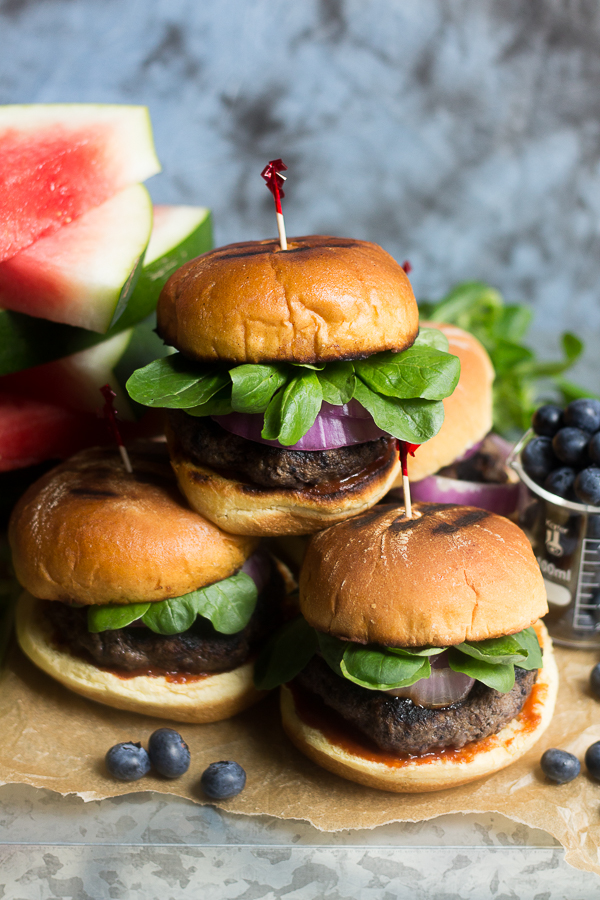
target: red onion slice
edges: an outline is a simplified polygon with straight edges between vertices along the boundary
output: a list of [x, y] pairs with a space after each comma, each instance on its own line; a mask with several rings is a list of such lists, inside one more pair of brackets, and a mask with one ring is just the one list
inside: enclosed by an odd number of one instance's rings
[[[476, 507], [505, 516], [511, 515], [518, 509], [521, 486], [519, 482], [510, 482], [503, 484], [476, 482], [452, 478], [439, 475], [432, 475], [417, 482], [411, 482], [411, 496], [413, 500], [424, 502], [447, 503]], [[492, 439], [506, 458], [513, 447], [501, 437], [493, 434]], [[471, 455], [470, 449], [467, 455]]]
[[455, 672], [447, 666], [447, 654], [443, 653], [430, 659], [432, 670], [429, 678], [424, 678], [409, 687], [393, 689], [385, 692], [394, 696], [410, 699], [417, 706], [436, 709], [449, 706], [466, 698], [476, 680], [461, 673]]
[[[378, 428], [370, 415], [360, 404], [353, 400], [343, 406], [335, 406], [324, 402], [314, 423], [305, 435], [295, 444], [285, 448], [306, 451], [318, 451], [337, 448], [376, 440], [382, 437], [390, 437], [387, 433]], [[284, 448], [278, 441], [262, 439], [261, 434], [263, 423], [263, 414], [233, 413], [223, 416], [212, 416], [213, 420], [226, 430], [248, 440], [279, 448]]]
[[250, 556], [240, 570], [251, 577], [255, 584], [259, 595], [260, 595], [270, 579], [271, 571], [271, 560], [268, 554], [259, 550]]

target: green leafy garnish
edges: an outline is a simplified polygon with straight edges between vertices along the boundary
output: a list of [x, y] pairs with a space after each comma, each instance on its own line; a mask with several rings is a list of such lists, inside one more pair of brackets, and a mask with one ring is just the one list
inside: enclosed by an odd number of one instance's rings
[[317, 633], [311, 628], [303, 617], [300, 616], [288, 622], [267, 642], [255, 664], [254, 677], [254, 685], [261, 690], [270, 690], [295, 678], [305, 667], [318, 649]]
[[268, 406], [273, 394], [287, 382], [287, 373], [284, 367], [279, 365], [240, 365], [231, 370], [230, 374], [232, 383], [231, 400], [231, 406], [234, 411], [249, 413], [264, 413]]
[[429, 400], [440, 400], [450, 395], [456, 387], [460, 374], [460, 364], [457, 357], [451, 357], [449, 363], [448, 354], [428, 346], [413, 347], [400, 354], [386, 353], [355, 363], [356, 373], [369, 388], [387, 397], [411, 399], [417, 397]]
[[98, 607], [92, 606], [88, 607], [88, 631], [95, 633], [122, 628], [134, 621], [139, 619], [154, 632], [167, 635], [182, 633], [191, 627], [198, 615], [210, 620], [216, 631], [225, 634], [234, 634], [244, 629], [251, 617], [257, 603], [257, 588], [252, 578], [242, 571], [235, 575], [204, 588], [179, 597], [148, 603], [134, 604], [127, 606], [110, 605]]
[[448, 649], [448, 657], [449, 665], [452, 670], [469, 676], [500, 692], [505, 693], [512, 689], [515, 679], [514, 667], [513, 663], [486, 662], [476, 659], [454, 647]]
[[420, 444], [436, 435], [443, 421], [442, 399], [451, 394], [458, 381], [460, 369], [459, 359], [446, 352], [448, 340], [436, 329], [423, 329], [412, 347], [400, 353], [382, 352], [363, 360], [333, 362], [325, 364], [245, 364], [228, 368], [224, 365], [204, 365], [187, 360], [180, 354], [174, 354], [136, 371], [126, 384], [132, 399], [144, 405], [184, 410], [194, 417], [225, 415], [233, 411], [264, 416], [261, 434], [264, 439], [277, 441], [283, 446], [295, 445], [313, 425], [324, 401], [333, 405], [345, 405], [354, 398], [369, 412], [379, 427], [398, 439]]
[[318, 649], [330, 668], [339, 676], [368, 689], [384, 691], [411, 685], [431, 674], [430, 657], [441, 654], [447, 650], [450, 669], [467, 675], [504, 694], [512, 689], [515, 679], [514, 665], [530, 670], [542, 667], [542, 654], [534, 629], [530, 627], [517, 634], [478, 642], [465, 642], [453, 647], [390, 648], [379, 645], [361, 645], [318, 632], [311, 628], [300, 616], [273, 637], [257, 661], [257, 671], [261, 673], [256, 686], [271, 688], [291, 680], [304, 668]]
[[533, 316], [532, 310], [524, 305], [505, 303], [500, 293], [490, 286], [480, 282], [466, 282], [457, 286], [439, 302], [420, 302], [420, 316], [431, 321], [454, 324], [470, 332], [481, 341], [490, 355], [496, 374], [493, 388], [494, 408], [494, 429], [509, 438], [515, 438], [530, 426], [533, 411], [543, 402], [554, 402], [563, 407], [575, 398], [596, 396], [590, 391], [566, 380], [561, 376], [579, 359], [584, 346], [577, 336], [567, 332], [562, 335], [563, 360], [554, 361], [539, 361], [532, 350], [522, 343], [530, 327]]

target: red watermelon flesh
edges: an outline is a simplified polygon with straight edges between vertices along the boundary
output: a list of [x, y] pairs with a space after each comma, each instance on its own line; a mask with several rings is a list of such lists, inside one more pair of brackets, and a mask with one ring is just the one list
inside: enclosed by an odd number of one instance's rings
[[101, 204], [128, 185], [144, 180], [161, 169], [154, 152], [148, 115], [146, 108], [68, 104], [0, 107], [0, 261], [9, 258], [41, 237], [52, 234], [90, 209]]
[[50, 403], [0, 392], [0, 472], [7, 471], [35, 464], [48, 459], [65, 458], [85, 446], [107, 443], [106, 429], [103, 421], [90, 414], [77, 413]]
[[152, 228], [152, 205], [147, 190], [137, 183], [126, 188], [102, 204], [87, 211], [77, 219], [49, 236], [44, 237], [0, 264], [0, 307], [103, 333], [108, 329], [122, 292], [131, 290], [130, 277], [147, 245]]

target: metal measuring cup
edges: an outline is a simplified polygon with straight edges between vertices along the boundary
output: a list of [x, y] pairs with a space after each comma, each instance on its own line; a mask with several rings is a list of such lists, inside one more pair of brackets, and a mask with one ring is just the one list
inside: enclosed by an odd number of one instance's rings
[[550, 634], [555, 642], [572, 648], [593, 649], [600, 647], [600, 508], [564, 499], [551, 493], [533, 481], [522, 468], [521, 452], [534, 433], [530, 428], [512, 450], [506, 462], [517, 472], [527, 490], [522, 493], [519, 511], [519, 524], [529, 538], [543, 575], [548, 598], [549, 614], [544, 618]]

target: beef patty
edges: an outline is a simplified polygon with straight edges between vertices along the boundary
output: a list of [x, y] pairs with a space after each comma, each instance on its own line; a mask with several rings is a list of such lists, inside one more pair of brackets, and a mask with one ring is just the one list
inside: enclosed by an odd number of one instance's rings
[[227, 470], [258, 485], [271, 488], [304, 488], [322, 483], [344, 479], [358, 473], [379, 459], [383, 462], [395, 446], [395, 439], [391, 437], [352, 446], [320, 451], [304, 451], [277, 448], [251, 441], [227, 431], [209, 417], [194, 418], [181, 410], [168, 410], [169, 422], [179, 441], [184, 454], [197, 464], [207, 466], [217, 470]]
[[461, 748], [466, 744], [496, 733], [519, 714], [537, 677], [537, 670], [529, 671], [515, 667], [515, 684], [512, 690], [503, 694], [476, 681], [466, 699], [454, 705], [439, 709], [428, 709], [417, 706], [409, 699], [395, 697], [384, 692], [369, 690], [335, 674], [320, 656], [315, 656], [296, 680], [299, 684], [322, 699], [325, 703], [363, 733], [384, 752], [417, 755], [445, 748]]
[[87, 608], [75, 608], [56, 601], [47, 601], [44, 606], [44, 613], [51, 626], [58, 645], [103, 667], [129, 672], [139, 669], [159, 669], [168, 672], [184, 672], [192, 674], [214, 673], [231, 670], [243, 664], [252, 652], [253, 648], [277, 628], [281, 620], [281, 602], [284, 591], [281, 577], [274, 567], [271, 580], [259, 596], [255, 610], [247, 626], [240, 632], [229, 635], [217, 632], [207, 619], [198, 616], [191, 628], [181, 634], [167, 635], [158, 634], [146, 627], [131, 626], [92, 634], [87, 628]]

